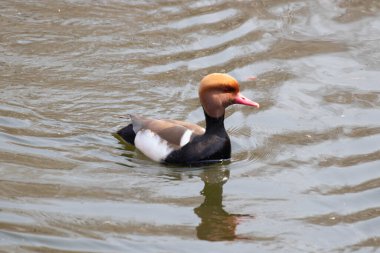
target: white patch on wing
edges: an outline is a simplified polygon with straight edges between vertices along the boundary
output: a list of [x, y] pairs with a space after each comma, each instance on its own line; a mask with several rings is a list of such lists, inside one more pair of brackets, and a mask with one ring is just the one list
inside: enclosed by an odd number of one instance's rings
[[153, 160], [159, 162], [165, 159], [174, 149], [169, 146], [167, 141], [163, 139], [159, 136], [150, 130], [149, 129], [145, 129], [137, 132], [135, 139], [135, 146], [143, 153], [148, 157]]
[[180, 142], [180, 146], [182, 147], [187, 144], [190, 140], [190, 138], [193, 133], [191, 130], [187, 129], [182, 136]]

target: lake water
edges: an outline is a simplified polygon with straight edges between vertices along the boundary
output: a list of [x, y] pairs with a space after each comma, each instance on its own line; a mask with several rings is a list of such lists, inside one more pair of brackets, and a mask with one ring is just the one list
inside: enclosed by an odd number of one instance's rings
[[[113, 1], [104, 0], [34, 1], [4, 0], [0, 3], [0, 252], [255, 252], [380, 252], [380, 0], [297, 1], [285, 0], [251, 1]], [[225, 124], [232, 141], [232, 162], [200, 168], [169, 167], [152, 162], [131, 147], [124, 146], [112, 134], [128, 123], [126, 114], [138, 114], [150, 117], [186, 120], [203, 125], [204, 116], [197, 97], [197, 86], [203, 76], [213, 72], [226, 72], [238, 79], [246, 96], [260, 103], [260, 110], [236, 105], [228, 109]], [[258, 76], [256, 81], [248, 80], [249, 76]]]

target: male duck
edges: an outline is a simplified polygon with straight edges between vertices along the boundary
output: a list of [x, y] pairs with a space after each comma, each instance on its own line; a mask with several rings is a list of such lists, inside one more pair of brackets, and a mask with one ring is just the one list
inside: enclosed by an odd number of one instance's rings
[[202, 79], [199, 88], [199, 94], [200, 102], [203, 108], [206, 120], [206, 129], [194, 124], [186, 122], [174, 120], [168, 120], [152, 119], [131, 115], [132, 123], [118, 131], [117, 134], [127, 142], [133, 145], [148, 157], [157, 162], [189, 165], [207, 163], [217, 162], [231, 158], [231, 145], [229, 137], [224, 126], [224, 122], [225, 108], [233, 104], [240, 104], [259, 108], [259, 104], [250, 100], [242, 95], [239, 91], [239, 84], [234, 78], [227, 74], [219, 73], [214, 73], [206, 76]]

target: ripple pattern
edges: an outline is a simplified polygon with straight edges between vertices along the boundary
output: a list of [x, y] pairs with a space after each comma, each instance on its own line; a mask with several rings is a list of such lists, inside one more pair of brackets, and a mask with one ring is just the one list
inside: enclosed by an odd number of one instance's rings
[[[380, 50], [380, 5], [378, 0], [326, 1], [322, 0], [214, 1], [91, 1], [87, 0], [53, 1], [5, 1], [0, 6], [0, 252], [179, 252], [209, 251], [216, 252], [375, 252], [380, 251], [380, 112]], [[210, 72], [227, 72], [238, 79], [245, 94], [261, 104], [260, 110], [235, 106], [228, 109], [225, 124], [231, 138], [233, 148], [232, 161], [203, 168], [179, 168], [155, 164], [131, 147], [126, 146], [112, 135], [115, 131], [128, 123], [126, 114], [187, 120], [203, 125], [203, 113], [197, 99], [197, 86], [202, 77]], [[248, 80], [253, 74], [257, 80]]]

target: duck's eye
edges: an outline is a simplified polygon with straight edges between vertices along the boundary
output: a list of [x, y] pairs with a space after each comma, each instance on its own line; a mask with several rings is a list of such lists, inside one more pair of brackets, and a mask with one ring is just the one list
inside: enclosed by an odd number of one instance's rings
[[235, 92], [235, 88], [230, 86], [225, 86], [222, 88], [223, 92], [227, 93], [231, 93]]

